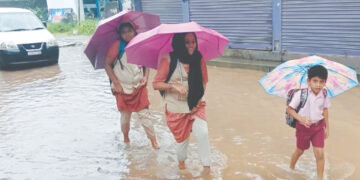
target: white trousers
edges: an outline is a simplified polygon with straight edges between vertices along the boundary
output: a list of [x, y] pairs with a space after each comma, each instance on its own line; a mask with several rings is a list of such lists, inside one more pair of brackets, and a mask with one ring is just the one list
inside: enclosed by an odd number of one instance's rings
[[[195, 119], [192, 128], [192, 132], [194, 135], [199, 146], [199, 152], [201, 161], [203, 166], [210, 166], [210, 147], [208, 133], [208, 129], [207, 122], [195, 116]], [[177, 143], [177, 156], [179, 161], [185, 161], [187, 158], [187, 151], [190, 137], [180, 143]]]
[[[139, 120], [145, 131], [148, 138], [152, 140], [155, 138], [155, 134], [153, 124], [155, 118], [148, 109], [144, 109], [136, 113], [138, 116]], [[130, 121], [132, 112], [121, 112], [121, 126], [123, 133], [128, 133], [130, 129]]]

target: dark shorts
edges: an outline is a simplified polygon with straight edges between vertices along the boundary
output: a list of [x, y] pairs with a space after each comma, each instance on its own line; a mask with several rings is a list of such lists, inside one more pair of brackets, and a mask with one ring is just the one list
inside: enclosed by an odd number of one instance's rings
[[299, 123], [296, 124], [296, 130], [297, 148], [298, 148], [302, 150], [305, 150], [309, 148], [310, 146], [310, 142], [311, 142], [313, 147], [319, 148], [323, 148], [324, 146], [325, 132], [325, 122], [326, 121], [322, 120], [317, 123], [310, 126], [312, 127], [308, 128], [303, 125]]

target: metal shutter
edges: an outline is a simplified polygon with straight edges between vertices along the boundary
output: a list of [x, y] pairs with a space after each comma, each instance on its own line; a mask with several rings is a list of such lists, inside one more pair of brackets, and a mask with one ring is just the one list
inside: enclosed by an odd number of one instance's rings
[[204, 26], [216, 30], [220, 32], [229, 38], [229, 47], [232, 48], [259, 49], [272, 49], [272, 0], [198, 0], [189, 0], [190, 14], [190, 20], [195, 21]]
[[282, 0], [282, 50], [316, 53], [325, 53], [349, 55], [360, 55], [360, 0], [296, 0]]

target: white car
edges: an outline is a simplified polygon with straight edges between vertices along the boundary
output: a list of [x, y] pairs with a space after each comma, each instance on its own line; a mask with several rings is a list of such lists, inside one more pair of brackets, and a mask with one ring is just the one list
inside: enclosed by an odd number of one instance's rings
[[29, 10], [17, 8], [0, 8], [0, 69], [4, 69], [9, 67], [23, 64], [46, 63], [54, 64], [58, 63], [59, 53], [59, 46], [54, 36], [49, 32], [41, 21]]

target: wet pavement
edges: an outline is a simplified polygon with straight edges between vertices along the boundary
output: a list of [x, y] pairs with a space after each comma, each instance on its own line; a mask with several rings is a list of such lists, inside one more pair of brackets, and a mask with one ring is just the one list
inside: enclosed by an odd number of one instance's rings
[[[75, 41], [75, 46], [65, 46], [60, 49], [59, 65], [13, 71], [0, 71], [0, 179], [153, 179], [200, 179], [201, 166], [197, 151], [197, 145], [193, 137], [189, 152], [189, 157], [187, 161], [188, 171], [178, 172], [175, 150], [175, 142], [163, 118], [163, 109], [159, 93], [148, 86], [152, 112], [155, 116], [154, 123], [161, 150], [153, 150], [135, 116], [132, 121], [130, 135], [131, 141], [130, 145], [123, 144], [120, 129], [120, 116], [115, 104], [115, 100], [110, 91], [109, 83], [104, 70], [94, 70], [82, 52], [88, 37], [62, 37], [59, 41], [64, 44]], [[294, 129], [287, 127], [284, 122], [285, 99], [267, 95], [256, 81], [265, 74], [258, 71], [223, 68], [208, 66], [209, 82], [205, 96], [212, 153], [212, 179], [312, 179], [316, 177], [315, 162], [312, 151], [307, 151], [301, 158], [296, 171], [289, 170], [288, 165], [291, 154], [295, 147]], [[326, 179], [360, 179], [360, 156], [356, 153], [360, 152], [360, 119], [357, 114], [360, 107], [360, 88], [357, 87], [333, 99], [330, 111], [330, 137], [326, 142]], [[151, 71], [151, 80], [155, 72]]]

